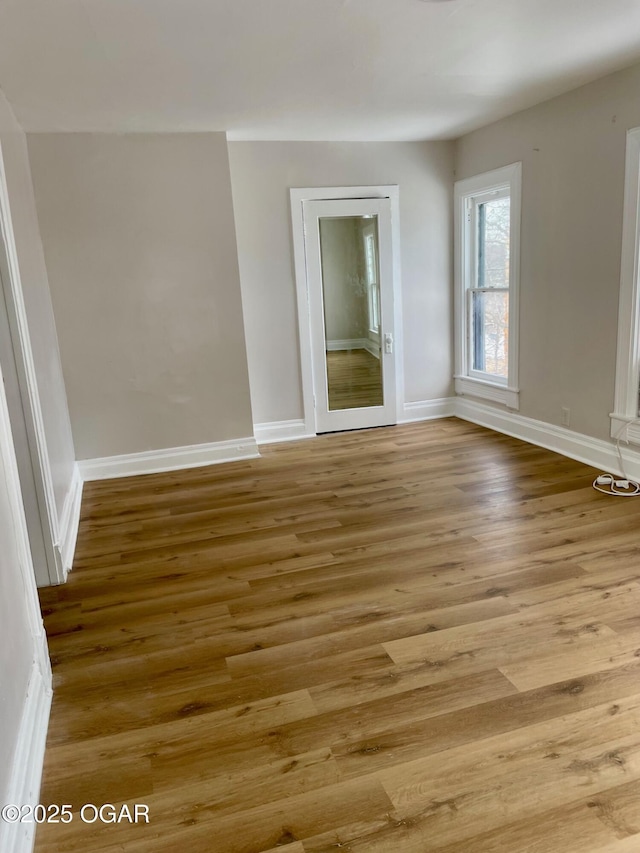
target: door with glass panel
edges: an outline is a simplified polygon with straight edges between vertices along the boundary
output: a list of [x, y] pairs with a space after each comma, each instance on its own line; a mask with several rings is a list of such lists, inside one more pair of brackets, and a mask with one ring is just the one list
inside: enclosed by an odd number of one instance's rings
[[303, 207], [315, 406], [316, 432], [326, 432], [386, 425], [396, 422], [396, 375], [394, 333], [394, 301], [390, 200], [386, 198], [305, 201]]

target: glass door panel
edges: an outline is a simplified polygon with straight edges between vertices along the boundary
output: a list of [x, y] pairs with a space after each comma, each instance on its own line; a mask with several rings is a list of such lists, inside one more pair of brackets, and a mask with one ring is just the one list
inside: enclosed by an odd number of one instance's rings
[[325, 352], [328, 407], [329, 411], [382, 406], [384, 401], [380, 338], [378, 219], [377, 215], [338, 217], [319, 217], [319, 226], [324, 324], [324, 348]]

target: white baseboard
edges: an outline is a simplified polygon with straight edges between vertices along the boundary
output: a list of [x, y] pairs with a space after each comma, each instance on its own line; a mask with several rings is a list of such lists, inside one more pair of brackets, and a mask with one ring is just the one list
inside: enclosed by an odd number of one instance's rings
[[365, 349], [368, 342], [364, 337], [359, 339], [339, 339], [326, 341], [326, 351], [336, 351], [358, 349]]
[[[453, 397], [404, 404], [403, 415], [397, 423], [409, 423], [453, 416], [519, 439], [584, 463], [597, 469], [617, 474], [622, 474], [615, 444], [611, 442], [594, 438], [562, 427], [525, 417], [514, 412], [490, 406], [462, 397]], [[640, 452], [623, 443], [621, 446], [626, 475], [640, 481]]]
[[[404, 403], [397, 423], [410, 423], [454, 416], [520, 439], [600, 469], [621, 474], [615, 443], [590, 437], [562, 427], [525, 417], [516, 413], [489, 406], [461, 397]], [[313, 437], [301, 419], [255, 424], [255, 437], [87, 460], [78, 462], [79, 477], [83, 481], [116, 478], [181, 469], [259, 457], [258, 445], [296, 440]], [[70, 567], [76, 535], [82, 489], [75, 482], [68, 499], [70, 511], [64, 511], [62, 521], [65, 534], [62, 544], [66, 570]], [[640, 453], [623, 445], [623, 454], [627, 475], [640, 480]]]
[[362, 349], [367, 351], [375, 357], [380, 359], [380, 348], [377, 342], [369, 338], [362, 338], [358, 339], [350, 339], [332, 340], [326, 342], [326, 350], [331, 351], [357, 350]]
[[79, 472], [83, 481], [99, 480], [163, 472], [258, 457], [259, 453], [254, 436], [226, 441], [149, 451], [101, 458], [82, 460], [78, 462]]
[[[455, 415], [460, 418], [558, 453], [604, 471], [621, 474], [619, 461], [615, 444], [572, 431], [566, 428], [522, 416], [461, 398], [456, 398]], [[640, 479], [640, 453], [623, 445], [622, 451], [627, 475], [635, 479]]]
[[256, 440], [258, 445], [296, 440], [314, 437], [316, 433], [309, 433], [302, 419], [296, 419], [276, 422], [270, 422], [254, 425], [254, 429]]
[[[34, 662], [29, 682], [11, 770], [8, 790], [3, 804], [36, 805], [39, 801], [40, 790], [48, 724], [52, 695], [51, 684], [46, 682], [38, 664]], [[8, 823], [0, 819], [0, 850], [4, 853], [31, 853], [34, 843], [36, 823]]]
[[457, 400], [453, 397], [449, 398], [440, 398], [432, 400], [404, 403], [401, 416], [397, 423], [410, 423], [454, 416]]
[[65, 580], [72, 567], [78, 532], [80, 516], [83, 486], [83, 480], [77, 463], [75, 463], [71, 482], [63, 508], [59, 524], [60, 536], [59, 546], [63, 571]]
[[380, 360], [380, 345], [370, 339], [366, 339], [363, 348], [377, 359]]

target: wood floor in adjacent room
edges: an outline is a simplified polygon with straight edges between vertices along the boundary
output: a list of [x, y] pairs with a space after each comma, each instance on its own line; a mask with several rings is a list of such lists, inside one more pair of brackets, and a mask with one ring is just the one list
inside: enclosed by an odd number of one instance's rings
[[[429, 853], [638, 853], [640, 849], [640, 501], [608, 498], [591, 489], [592, 468], [460, 421], [452, 420], [334, 435], [264, 449], [261, 459], [167, 474], [86, 485], [76, 565], [66, 586], [41, 592], [53, 666], [55, 690], [41, 801], [74, 806], [73, 822], [38, 827], [36, 853], [259, 853]], [[84, 804], [148, 804], [150, 824], [82, 824], [77, 810]]]
[[326, 355], [328, 405], [330, 411], [383, 405], [383, 387], [381, 361], [365, 349], [329, 351]]

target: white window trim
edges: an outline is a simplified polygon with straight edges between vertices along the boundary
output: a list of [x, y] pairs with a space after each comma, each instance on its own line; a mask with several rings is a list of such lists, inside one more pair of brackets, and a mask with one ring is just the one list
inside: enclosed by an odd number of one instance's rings
[[640, 444], [640, 424], [637, 424], [640, 374], [640, 267], [638, 254], [640, 250], [640, 127], [627, 131], [620, 289], [614, 411], [611, 415], [611, 437]]
[[[376, 300], [379, 300], [378, 291], [378, 282], [377, 259], [375, 247], [375, 240], [376, 232], [373, 224], [368, 224], [362, 231], [364, 245], [365, 259], [368, 253], [368, 240], [373, 238], [375, 267], [374, 274], [374, 279], [370, 280], [367, 267], [365, 273], [367, 288], [367, 296], [369, 307], [369, 315], [368, 332], [372, 335], [376, 335], [379, 342], [379, 303], [374, 307], [372, 296], [372, 287], [375, 286], [375, 292]], [[372, 321], [376, 313], [378, 316], [378, 325], [372, 328]]]
[[[510, 409], [519, 410], [518, 363], [520, 240], [521, 194], [521, 163], [515, 163], [504, 167], [456, 182], [454, 190], [454, 225], [455, 325], [455, 389], [457, 394], [468, 395], [503, 404]], [[507, 382], [500, 378], [478, 377], [469, 368], [466, 301], [472, 266], [471, 247], [467, 235], [466, 207], [468, 198], [505, 188], [509, 189], [511, 205], [509, 316], [508, 376]]]

